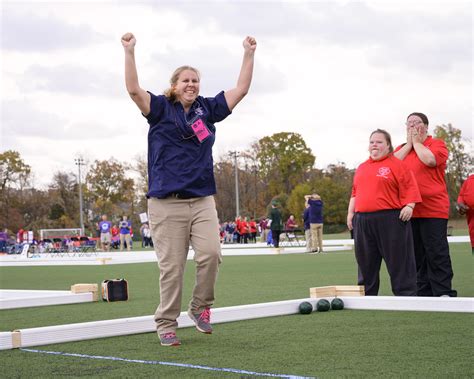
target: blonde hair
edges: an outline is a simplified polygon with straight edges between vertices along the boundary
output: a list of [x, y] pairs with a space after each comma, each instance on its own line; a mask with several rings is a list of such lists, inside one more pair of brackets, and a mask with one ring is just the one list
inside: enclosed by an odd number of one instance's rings
[[195, 72], [198, 77], [199, 81], [201, 76], [199, 71], [195, 68], [194, 67], [185, 65], [186, 66], [181, 66], [176, 69], [173, 73], [170, 79], [170, 88], [166, 89], [163, 94], [172, 102], [174, 102], [178, 101], [176, 94], [173, 87], [175, 86], [178, 81], [180, 74], [184, 71], [189, 70]]

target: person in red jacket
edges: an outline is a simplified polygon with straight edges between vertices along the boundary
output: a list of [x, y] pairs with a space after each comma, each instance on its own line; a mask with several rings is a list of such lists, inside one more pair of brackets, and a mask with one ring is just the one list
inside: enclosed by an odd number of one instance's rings
[[250, 239], [251, 242], [256, 243], [257, 229], [257, 224], [253, 216], [251, 219], [249, 223]]
[[462, 186], [457, 200], [457, 208], [458, 212], [462, 215], [466, 215], [468, 225], [471, 244], [472, 249], [472, 253], [474, 253], [474, 174], [471, 174], [465, 181]]
[[399, 296], [416, 296], [416, 268], [411, 226], [410, 222], [415, 206], [421, 199], [417, 184], [412, 172], [399, 160], [392, 155], [393, 149], [389, 133], [384, 130], [378, 129], [370, 135], [369, 149], [370, 157], [358, 167], [354, 178], [351, 198], [349, 203], [347, 221], [348, 228], [354, 232], [355, 253], [359, 271], [358, 285], [365, 285], [365, 294], [377, 296], [379, 288], [379, 274], [382, 258], [385, 262], [390, 277], [393, 294]]
[[296, 222], [295, 218], [293, 214], [291, 214], [286, 222], [285, 227], [286, 230], [288, 231], [292, 231], [298, 227], [298, 226], [296, 223]]
[[453, 273], [447, 237], [447, 226], [449, 214], [449, 199], [445, 179], [446, 164], [449, 153], [443, 140], [433, 138], [427, 134], [429, 122], [427, 116], [422, 113], [416, 112], [409, 115], [406, 122], [407, 142], [396, 149], [394, 155], [405, 163], [408, 168], [414, 172], [422, 198], [422, 203], [417, 206], [413, 214], [412, 224], [417, 270], [417, 296], [457, 296], [457, 292], [452, 289], [452, 283]]
[[241, 220], [238, 227], [239, 229], [239, 233], [241, 236], [241, 243], [248, 243], [248, 241], [250, 234], [249, 223], [247, 217], [244, 217], [243, 220]]

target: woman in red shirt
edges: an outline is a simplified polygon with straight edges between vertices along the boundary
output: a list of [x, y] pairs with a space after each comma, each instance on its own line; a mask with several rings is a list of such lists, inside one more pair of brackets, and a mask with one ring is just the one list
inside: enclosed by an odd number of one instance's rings
[[238, 228], [239, 229], [239, 233], [241, 236], [241, 243], [248, 243], [249, 235], [250, 235], [249, 224], [247, 220], [247, 217], [244, 217], [244, 219], [240, 221]]
[[256, 243], [257, 228], [257, 224], [254, 218], [252, 217], [249, 223], [250, 239], [250, 241]]
[[370, 135], [369, 150], [370, 158], [358, 167], [354, 179], [351, 197], [348, 210], [347, 223], [349, 229], [354, 231], [355, 253], [359, 269], [359, 285], [365, 285], [365, 294], [377, 296], [379, 288], [379, 274], [382, 258], [385, 262], [391, 280], [392, 292], [398, 296], [416, 296], [416, 269], [411, 226], [410, 221], [416, 203], [420, 202], [421, 198], [416, 181], [411, 171], [400, 161], [393, 156], [393, 149], [389, 133], [384, 130], [378, 129]]
[[465, 181], [462, 186], [457, 200], [457, 206], [458, 212], [462, 215], [466, 214], [470, 237], [472, 251], [474, 254], [474, 174], [471, 174]]
[[417, 206], [413, 214], [412, 227], [417, 268], [417, 296], [457, 296], [457, 292], [452, 289], [452, 283], [453, 273], [447, 237], [447, 226], [449, 214], [449, 199], [445, 179], [446, 163], [449, 153], [444, 142], [440, 139], [435, 139], [428, 135], [428, 126], [429, 122], [427, 116], [422, 113], [415, 112], [409, 115], [406, 122], [407, 142], [397, 148], [394, 154], [398, 159], [402, 160], [415, 175], [423, 202]]
[[287, 221], [285, 225], [285, 229], [288, 231], [292, 231], [298, 227], [298, 225], [297, 225], [293, 214], [291, 214]]

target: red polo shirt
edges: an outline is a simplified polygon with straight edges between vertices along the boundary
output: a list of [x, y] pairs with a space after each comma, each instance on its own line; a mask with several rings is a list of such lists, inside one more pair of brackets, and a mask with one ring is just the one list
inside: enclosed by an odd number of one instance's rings
[[[422, 198], [422, 203], [416, 206], [413, 215], [414, 218], [441, 218], [448, 219], [449, 215], [449, 199], [446, 186], [445, 177], [446, 163], [449, 153], [443, 140], [433, 138], [430, 136], [424, 141], [423, 145], [431, 151], [436, 158], [436, 167], [430, 167], [424, 164], [418, 157], [414, 149], [412, 149], [403, 161], [413, 172], [417, 181]], [[397, 151], [403, 146], [400, 146], [395, 150]]]
[[474, 247], [474, 175], [470, 175], [465, 181], [462, 186], [457, 201], [459, 203], [463, 203], [469, 207], [466, 213], [467, 220], [468, 224], [471, 243], [471, 246]]
[[421, 199], [417, 184], [412, 172], [408, 169], [404, 163], [390, 154], [386, 157], [380, 160], [375, 161], [370, 158], [359, 166], [355, 174], [352, 191], [352, 197], [356, 197], [355, 204], [355, 212], [372, 212], [390, 209], [400, 209], [410, 202], [419, 203]]

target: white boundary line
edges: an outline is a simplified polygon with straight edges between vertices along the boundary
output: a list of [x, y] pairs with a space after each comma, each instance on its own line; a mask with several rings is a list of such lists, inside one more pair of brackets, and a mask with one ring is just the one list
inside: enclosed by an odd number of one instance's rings
[[94, 302], [94, 297], [92, 292], [84, 293], [73, 293], [70, 291], [49, 291], [27, 290], [0, 290], [0, 310], [52, 305], [71, 304], [89, 302]]
[[128, 359], [124, 358], [107, 356], [98, 356], [83, 354], [59, 352], [55, 351], [50, 351], [31, 349], [21, 349], [22, 351], [34, 353], [46, 354], [60, 356], [74, 357], [99, 360], [105, 360], [118, 361], [130, 363], [137, 363], [155, 365], [160, 365], [184, 368], [205, 370], [209, 371], [226, 372], [234, 373], [244, 375], [272, 377], [291, 379], [309, 379], [309, 377], [305, 377], [293, 375], [269, 373], [256, 372], [245, 370], [230, 368], [223, 368], [183, 363], [147, 360]]
[[[139, 317], [126, 318], [34, 328], [22, 329], [12, 332], [0, 333], [0, 350], [22, 347], [26, 347], [118, 336], [151, 332], [155, 332], [156, 328], [153, 316], [143, 316]], [[403, 311], [459, 312], [466, 313], [474, 313], [474, 298], [449, 298], [381, 296], [377, 297], [342, 297], [346, 309], [361, 309]], [[299, 304], [304, 301], [310, 302], [314, 308], [319, 298], [306, 298], [285, 301], [244, 305], [213, 309], [212, 320], [213, 324], [275, 316], [289, 315], [297, 313]], [[179, 328], [193, 326], [193, 322], [188, 316], [186, 312], [181, 312], [178, 322]], [[327, 297], [328, 301], [333, 298]]]

